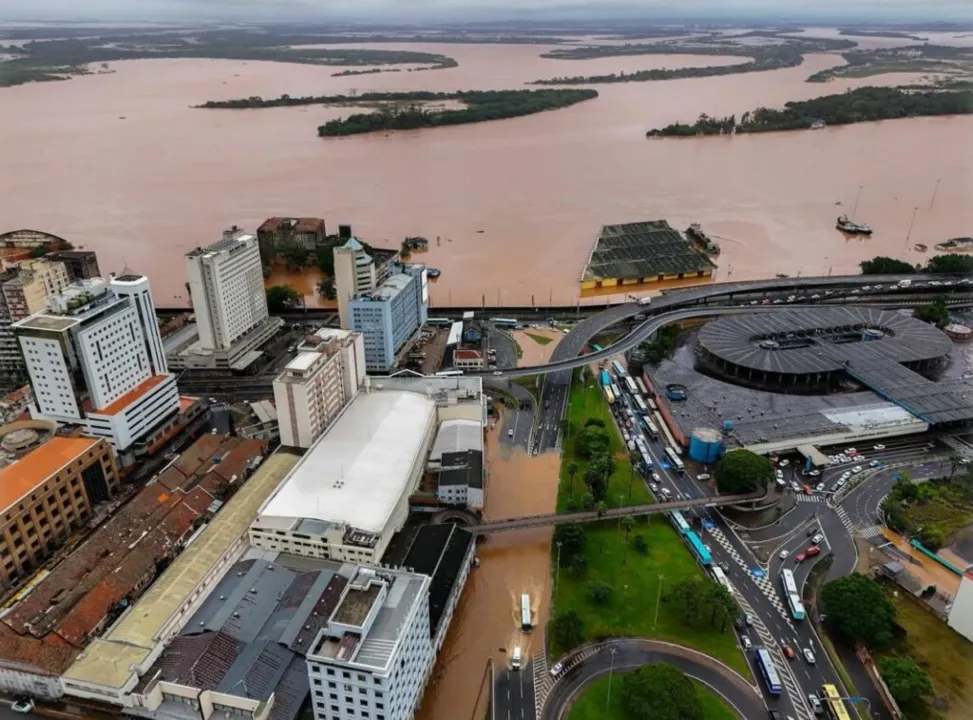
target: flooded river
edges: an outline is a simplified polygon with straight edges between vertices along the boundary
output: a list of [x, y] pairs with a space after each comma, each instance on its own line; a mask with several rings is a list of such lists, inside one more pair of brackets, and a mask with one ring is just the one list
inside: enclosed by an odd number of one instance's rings
[[[432, 305], [568, 304], [578, 299], [578, 279], [600, 225], [663, 217], [679, 228], [697, 221], [723, 245], [718, 279], [741, 279], [784, 273], [820, 274], [854, 271], [859, 261], [880, 254], [922, 261], [905, 240], [915, 211], [910, 243], [934, 244], [947, 237], [973, 234], [973, 208], [967, 200], [973, 183], [973, 117], [913, 119], [804, 132], [725, 138], [647, 140], [646, 129], [703, 114], [723, 115], [838, 91], [865, 83], [864, 79], [808, 85], [803, 78], [839, 61], [835, 55], [810, 55], [801, 67], [763, 73], [598, 87], [600, 98], [567, 109], [493, 123], [345, 138], [317, 139], [316, 126], [348, 110], [321, 107], [234, 111], [196, 111], [189, 106], [211, 99], [379, 90], [512, 88], [534, 79], [559, 75], [740, 62], [740, 58], [632, 57], [571, 61], [538, 58], [544, 46], [424, 45], [415, 48], [455, 56], [460, 67], [419, 73], [398, 72], [333, 78], [334, 68], [253, 62], [190, 60], [133, 61], [114, 65], [115, 73], [0, 90], [0, 231], [24, 227], [45, 229], [98, 252], [106, 271], [128, 266], [151, 277], [158, 305], [186, 304], [184, 252], [217, 239], [222, 229], [234, 223], [251, 229], [271, 215], [322, 215], [332, 229], [345, 222], [370, 243], [396, 245], [405, 235], [425, 235], [434, 241], [422, 260], [444, 271], [431, 290]], [[862, 187], [855, 219], [872, 225], [876, 232], [869, 240], [848, 240], [833, 229], [835, 216], [849, 211]], [[301, 290], [313, 302], [315, 277]], [[883, 83], [902, 80], [902, 76], [872, 78]]]

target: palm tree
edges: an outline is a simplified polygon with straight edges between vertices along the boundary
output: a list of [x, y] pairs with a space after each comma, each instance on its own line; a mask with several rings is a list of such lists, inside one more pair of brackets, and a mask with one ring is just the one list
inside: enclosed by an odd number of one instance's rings
[[570, 480], [569, 494], [573, 496], [573, 483], [578, 470], [578, 466], [576, 462], [572, 460], [568, 463], [567, 468]]
[[625, 530], [625, 547], [624, 547], [622, 564], [624, 565], [626, 562], [628, 546], [629, 546], [629, 538], [631, 531], [634, 526], [634, 520], [632, 516], [625, 516], [621, 521], [622, 526]]
[[949, 478], [949, 482], [952, 482], [955, 473], [958, 466], [960, 466], [963, 462], [964, 458], [956, 452], [950, 454], [949, 461], [951, 466], [951, 470]]

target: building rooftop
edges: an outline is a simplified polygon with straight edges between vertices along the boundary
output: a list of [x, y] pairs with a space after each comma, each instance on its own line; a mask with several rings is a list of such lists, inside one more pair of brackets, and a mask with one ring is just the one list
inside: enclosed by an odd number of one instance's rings
[[321, 359], [321, 353], [315, 352], [302, 352], [285, 366], [285, 371], [289, 370], [299, 372], [305, 372], [311, 368], [317, 361]]
[[288, 231], [297, 233], [318, 232], [324, 233], [325, 229], [325, 221], [319, 218], [305, 217], [301, 218], [285, 217], [272, 217], [264, 221], [258, 228], [258, 232]]
[[453, 485], [482, 489], [483, 485], [483, 459], [482, 452], [475, 450], [467, 450], [460, 452], [444, 452], [442, 456], [439, 483], [442, 487]]
[[33, 315], [13, 324], [13, 327], [34, 330], [61, 332], [75, 325], [80, 322], [77, 318], [57, 316], [53, 316], [42, 313]]
[[165, 374], [163, 375], [153, 375], [102, 409], [95, 409], [87, 398], [83, 403], [83, 407], [86, 413], [103, 416], [113, 416], [123, 412], [136, 401], [169, 379], [174, 382], [174, 375]]
[[[379, 672], [390, 672], [389, 663], [402, 639], [402, 632], [407, 629], [406, 620], [415, 610], [416, 605], [422, 602], [430, 581], [427, 577], [402, 570], [370, 568], [359, 566], [331, 622], [319, 632], [308, 655], [328, 661], [366, 667]], [[348, 619], [350, 625], [360, 624], [380, 594], [380, 587], [376, 583], [384, 584], [387, 589], [371, 624], [360, 632], [348, 633], [331, 625]], [[346, 600], [351, 603], [347, 611], [343, 607]]]
[[202, 247], [198, 247], [188, 253], [186, 257], [206, 257], [216, 255], [231, 250], [248, 241], [256, 239], [254, 235], [243, 232], [236, 229], [225, 231], [223, 238], [208, 246]]
[[404, 272], [398, 272], [389, 276], [381, 285], [369, 293], [357, 297], [352, 301], [389, 302], [402, 292], [415, 279], [414, 276]]
[[169, 620], [182, 606], [220, 559], [238, 541], [249, 525], [257, 510], [273, 489], [296, 463], [299, 456], [286, 452], [275, 452], [239, 489], [187, 548], [175, 558], [166, 570], [115, 626], [101, 638], [94, 640], [64, 673], [64, 678], [121, 688], [132, 676], [131, 666], [144, 662], [160, 640], [160, 634]]
[[260, 512], [261, 518], [308, 518], [347, 526], [373, 533], [381, 533], [406, 487], [410, 474], [425, 450], [422, 446], [429, 424], [435, 420], [436, 406], [434, 401], [417, 392], [385, 390], [358, 394], [326, 432], [307, 452], [298, 465]]
[[659, 275], [692, 274], [715, 267], [713, 263], [705, 254], [698, 250], [678, 231], [670, 227], [665, 220], [603, 226], [582, 276], [582, 280], [596, 280], [610, 278], [645, 278], [654, 279]]
[[432, 637], [436, 635], [441, 619], [462, 569], [463, 564], [474, 541], [474, 535], [454, 524], [446, 523], [437, 525], [428, 525], [419, 529], [402, 564], [406, 568], [431, 577], [430, 594], [430, 631]]
[[4, 512], [44, 482], [49, 477], [95, 446], [98, 441], [90, 438], [55, 436], [18, 460], [0, 470], [0, 513]]
[[454, 358], [472, 360], [476, 360], [482, 357], [481, 353], [475, 350], [469, 349], [461, 348], [454, 351]]
[[480, 422], [462, 419], [453, 419], [442, 422], [437, 433], [430, 455], [430, 461], [436, 461], [443, 457], [445, 453], [455, 453], [473, 450], [482, 452], [483, 446], [483, 428]]

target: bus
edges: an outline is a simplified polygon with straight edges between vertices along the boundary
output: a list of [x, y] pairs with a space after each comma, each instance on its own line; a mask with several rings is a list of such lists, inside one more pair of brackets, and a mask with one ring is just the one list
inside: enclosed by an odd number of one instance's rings
[[464, 370], [448, 370], [435, 373], [435, 377], [449, 377], [460, 376], [464, 375]]
[[609, 405], [613, 405], [615, 402], [615, 396], [610, 385], [603, 386], [605, 395]]
[[611, 379], [609, 373], [605, 370], [601, 370], [601, 382], [602, 386], [609, 386], [611, 383]]
[[623, 379], [627, 390], [634, 397], [638, 397], [639, 393], [638, 388], [634, 380], [631, 376], [626, 375]]
[[621, 391], [619, 387], [616, 383], [612, 383], [611, 388], [614, 395], [617, 400], [621, 400], [622, 396]]
[[619, 361], [615, 360], [616, 361], [612, 361], [612, 366], [617, 378], [623, 378], [627, 376], [627, 372], [626, 371]]
[[669, 516], [673, 525], [679, 534], [684, 536], [691, 531], [691, 527], [685, 519], [681, 512], [677, 511], [671, 511]]
[[530, 599], [529, 594], [525, 593], [521, 595], [521, 628], [523, 632], [530, 632], [532, 628], [532, 617]]
[[654, 462], [651, 456], [645, 449], [640, 451], [640, 455], [647, 472], [651, 472], [654, 467]]
[[839, 692], [835, 685], [829, 684], [823, 685], [821, 694], [823, 702], [832, 720], [852, 720], [847, 710]]
[[683, 473], [685, 469], [684, 465], [679, 456], [672, 447], [667, 447], [665, 451], [666, 456], [677, 473]]
[[657, 440], [659, 436], [658, 428], [655, 425], [649, 418], [647, 414], [641, 415], [641, 422], [646, 432], [652, 439]]
[[689, 531], [684, 536], [693, 554], [700, 563], [705, 566], [710, 566], [712, 562], [711, 555], [694, 531]]
[[426, 324], [430, 326], [448, 327], [452, 325], [452, 321], [448, 318], [430, 317], [426, 319]]
[[803, 620], [805, 617], [805, 610], [796, 586], [793, 571], [785, 568], [781, 573], [784, 592], [792, 617], [796, 620]]
[[490, 318], [490, 322], [496, 326], [502, 328], [508, 328], [512, 329], [517, 327], [519, 324], [518, 320], [511, 318], [493, 317], [495, 318]]
[[648, 409], [644, 401], [640, 395], [633, 395], [634, 401], [636, 406], [640, 413], [646, 413]]
[[600, 352], [603, 350], [602, 346], [601, 346], [597, 344], [593, 344], [592, 347], [595, 352]]
[[715, 580], [726, 588], [728, 592], [732, 593], [733, 589], [732, 585], [723, 570], [719, 567], [714, 565], [710, 569]]
[[653, 412], [653, 419], [659, 429], [660, 433], [665, 439], [667, 445], [674, 448], [679, 448], [678, 453], [681, 454], [681, 449], [677, 444], [674, 438], [665, 423], [663, 418], [659, 412]]
[[760, 674], [769, 693], [773, 695], [781, 695], [781, 682], [775, 666], [768, 651], [764, 648], [757, 648], [755, 656]]
[[636, 377], [635, 381], [639, 391], [644, 397], [648, 397], [649, 393], [645, 384], [641, 377]]
[[647, 399], [647, 403], [649, 407], [653, 413], [657, 412], [658, 408], [656, 403], [654, 399], [650, 397], [648, 397], [648, 393], [646, 393]]

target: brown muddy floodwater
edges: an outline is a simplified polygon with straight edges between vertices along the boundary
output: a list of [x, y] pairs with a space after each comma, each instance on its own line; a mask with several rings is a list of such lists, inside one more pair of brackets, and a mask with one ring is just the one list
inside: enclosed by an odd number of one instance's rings
[[[542, 529], [501, 534], [479, 543], [477, 553], [482, 565], [472, 570], [426, 692], [417, 720], [465, 720], [473, 716], [474, 706], [479, 709], [479, 718], [486, 707], [486, 697], [478, 698], [481, 687], [490, 689], [483, 676], [489, 657], [499, 666], [508, 661], [505, 650], [519, 644], [526, 656], [540, 649], [544, 634], [538, 630], [528, 635], [520, 632], [520, 595], [528, 592], [534, 602], [535, 626], [543, 629], [547, 620], [549, 595], [551, 530]], [[497, 428], [488, 431], [486, 453], [489, 472], [485, 516], [489, 519], [553, 512], [555, 505], [560, 457], [553, 452], [529, 458], [522, 448], [515, 450], [499, 444]]]
[[[316, 136], [316, 126], [350, 110], [318, 107], [235, 111], [197, 111], [189, 106], [211, 99], [378, 90], [439, 90], [515, 88], [530, 80], [561, 75], [740, 62], [740, 58], [628, 57], [570, 61], [539, 58], [545, 46], [425, 44], [413, 47], [456, 57], [460, 67], [417, 73], [400, 72], [333, 78], [334, 67], [210, 60], [150, 60], [114, 63], [115, 73], [0, 89], [0, 231], [24, 227], [47, 230], [100, 253], [106, 271], [129, 266], [150, 276], [158, 305], [186, 304], [183, 252], [215, 240], [231, 223], [252, 229], [268, 215], [325, 216], [330, 229], [347, 222], [370, 243], [396, 245], [407, 234], [443, 239], [421, 258], [444, 273], [431, 289], [432, 305], [568, 304], [578, 299], [578, 279], [600, 225], [663, 217], [679, 228], [698, 221], [723, 244], [718, 279], [857, 271], [857, 263], [880, 253], [920, 262], [926, 257], [907, 247], [906, 237], [914, 210], [916, 214], [909, 245], [973, 234], [973, 116], [909, 119], [811, 131], [726, 138], [646, 140], [646, 129], [706, 113], [723, 115], [841, 91], [858, 85], [902, 82], [902, 75], [814, 84], [802, 82], [809, 74], [840, 62], [837, 55], [812, 55], [798, 68], [721, 77], [598, 86], [600, 98], [566, 109], [501, 122], [324, 140]], [[876, 233], [868, 240], [848, 240], [834, 229], [835, 216], [849, 211], [862, 187], [855, 219], [872, 225]]]

